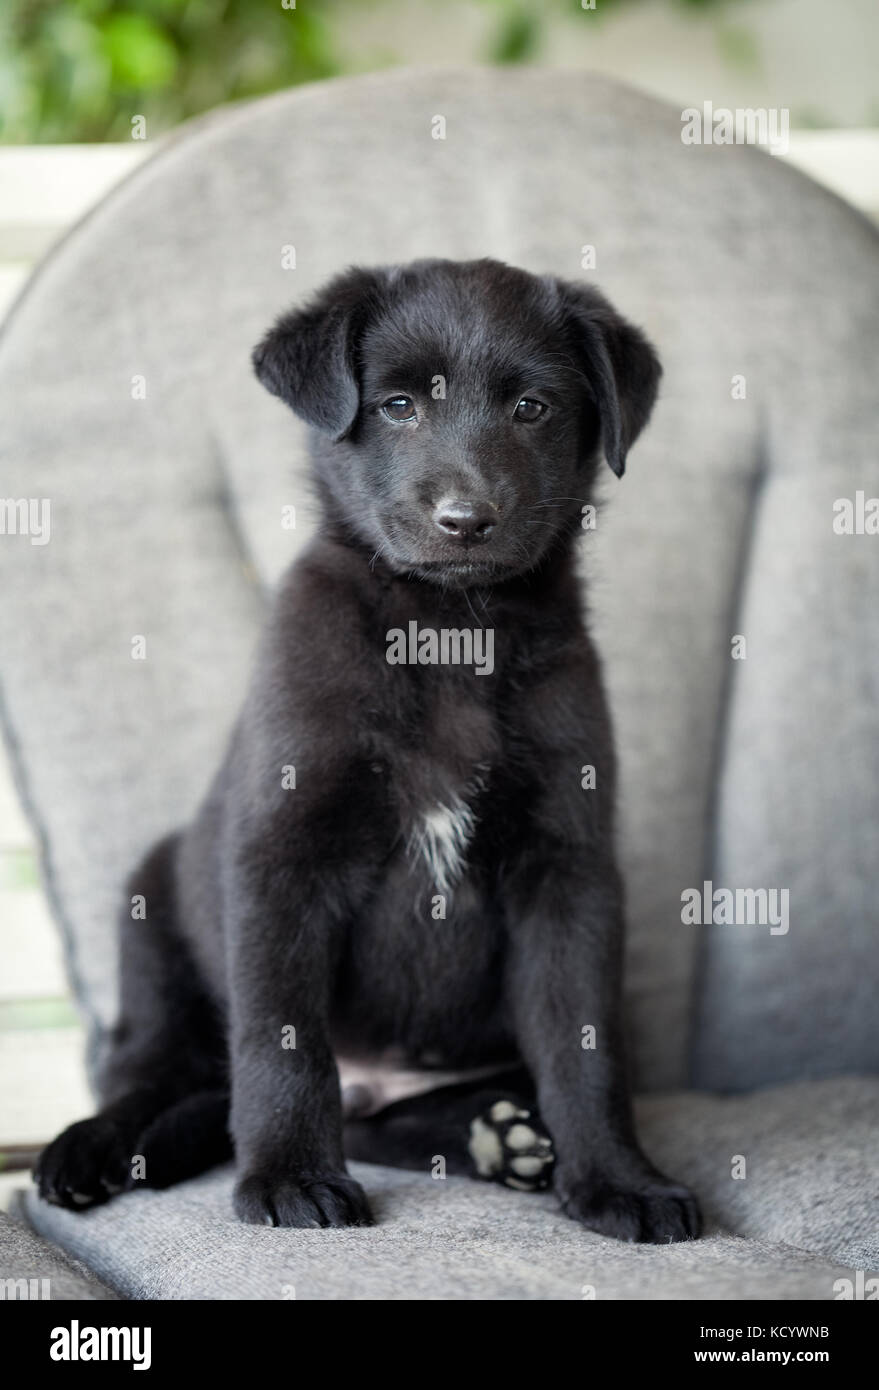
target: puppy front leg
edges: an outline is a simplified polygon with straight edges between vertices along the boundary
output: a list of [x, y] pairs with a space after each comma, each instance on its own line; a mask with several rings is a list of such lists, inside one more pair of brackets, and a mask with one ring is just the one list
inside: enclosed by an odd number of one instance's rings
[[261, 872], [257, 884], [238, 874], [228, 896], [228, 966], [230, 985], [231, 1130], [235, 1146], [238, 1177], [234, 1199], [236, 1212], [244, 1222], [291, 1227], [370, 1225], [372, 1218], [363, 1189], [346, 1172], [342, 1150], [342, 1125], [338, 1075], [328, 1037], [327, 1018], [334, 960], [332, 923], [317, 901], [303, 898], [302, 886], [308, 875], [286, 869]]
[[698, 1235], [701, 1223], [697, 1205], [689, 1190], [659, 1174], [641, 1150], [635, 1135], [624, 1058], [621, 985], [623, 925], [620, 887], [613, 866], [573, 869], [548, 847], [535, 846], [518, 871], [508, 904], [510, 940], [508, 990], [520, 1048], [535, 1080], [540, 1114], [553, 1139], [556, 1158], [554, 1183], [565, 1212], [594, 1230], [628, 1241], [666, 1242]]

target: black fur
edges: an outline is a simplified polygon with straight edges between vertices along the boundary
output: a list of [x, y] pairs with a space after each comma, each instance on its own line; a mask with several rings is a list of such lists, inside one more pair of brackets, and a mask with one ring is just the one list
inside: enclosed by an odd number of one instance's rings
[[[573, 551], [602, 451], [617, 475], [653, 406], [661, 369], [650, 344], [594, 290], [485, 261], [347, 271], [306, 306], [282, 318], [253, 354], [259, 379], [315, 428], [314, 473], [324, 518], [317, 538], [281, 583], [229, 752], [194, 824], [155, 849], [128, 885], [147, 899], [146, 921], [122, 920], [122, 1010], [97, 1118], [69, 1129], [42, 1154], [37, 1177], [44, 1197], [79, 1207], [131, 1186], [131, 1156], [143, 1155], [145, 1184], [164, 1185], [227, 1157], [226, 1110], [238, 1169], [235, 1206], [242, 1220], [296, 1226], [370, 1222], [366, 1194], [346, 1173], [344, 1153], [412, 1166], [443, 1152], [452, 1171], [470, 1171], [466, 1129], [479, 1105], [509, 1093], [502, 1080], [446, 1088], [344, 1126], [335, 1054], [371, 1057], [393, 1047], [406, 1064], [459, 1069], [516, 1062], [554, 1148], [554, 1185], [565, 1212], [594, 1229], [632, 1240], [675, 1240], [699, 1233], [699, 1212], [689, 1192], [659, 1175], [638, 1147], [632, 1123], [621, 1033], [622, 890], [614, 856], [614, 753], [598, 658], [587, 634]], [[421, 629], [492, 629], [496, 648], [490, 676], [465, 665], [389, 665], [386, 634], [415, 620]], [[464, 869], [447, 894], [447, 916], [435, 921], [436, 875], [408, 843], [427, 811], [464, 804], [471, 819]], [[387, 419], [384, 403], [410, 397], [415, 419]], [[540, 418], [518, 419], [522, 399], [544, 405]], [[596, 789], [581, 788], [582, 765], [596, 767]], [[585, 1024], [598, 1030], [595, 1049], [580, 1046]], [[287, 1026], [296, 1028], [296, 1049], [281, 1046]], [[282, 785], [288, 767], [295, 766], [295, 790]]]

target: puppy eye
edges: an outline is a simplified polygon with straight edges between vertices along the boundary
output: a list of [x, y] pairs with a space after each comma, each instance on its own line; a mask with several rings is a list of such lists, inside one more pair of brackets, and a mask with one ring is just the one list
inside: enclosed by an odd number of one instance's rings
[[408, 422], [416, 419], [416, 411], [414, 401], [407, 396], [396, 396], [384, 402], [381, 409], [386, 418], [394, 422]]
[[524, 422], [534, 422], [544, 415], [547, 409], [546, 404], [530, 398], [522, 398], [518, 402], [514, 412], [514, 419]]

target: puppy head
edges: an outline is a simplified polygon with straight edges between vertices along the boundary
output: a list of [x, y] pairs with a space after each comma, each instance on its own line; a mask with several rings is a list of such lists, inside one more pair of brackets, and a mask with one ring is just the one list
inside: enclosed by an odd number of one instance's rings
[[640, 331], [624, 321], [596, 290], [548, 277], [540, 278], [491, 260], [460, 263], [430, 259], [399, 268], [351, 269], [329, 283], [310, 304], [281, 318], [253, 353], [254, 367], [261, 382], [319, 432], [314, 465], [324, 502], [352, 537], [383, 556], [392, 569], [446, 584], [490, 583], [534, 568], [560, 539], [577, 530], [601, 451], [618, 477], [623, 474], [627, 452], [648, 420], [662, 372], [654, 350]]

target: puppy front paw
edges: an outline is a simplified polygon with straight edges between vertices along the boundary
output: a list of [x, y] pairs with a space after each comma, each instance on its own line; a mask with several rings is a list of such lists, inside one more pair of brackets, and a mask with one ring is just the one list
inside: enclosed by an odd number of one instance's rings
[[702, 1219], [697, 1200], [687, 1188], [656, 1175], [636, 1182], [593, 1179], [557, 1183], [562, 1210], [570, 1217], [597, 1233], [628, 1242], [651, 1243], [669, 1243], [698, 1237], [702, 1228]]
[[237, 1215], [244, 1223], [296, 1228], [362, 1226], [373, 1225], [373, 1219], [363, 1187], [345, 1173], [336, 1171], [318, 1174], [302, 1174], [295, 1177], [257, 1171], [247, 1174], [237, 1183], [234, 1195], [234, 1204]]

